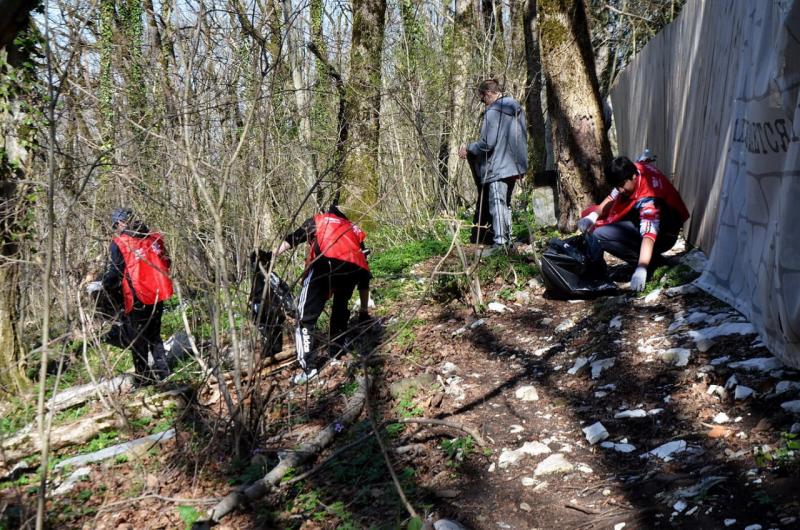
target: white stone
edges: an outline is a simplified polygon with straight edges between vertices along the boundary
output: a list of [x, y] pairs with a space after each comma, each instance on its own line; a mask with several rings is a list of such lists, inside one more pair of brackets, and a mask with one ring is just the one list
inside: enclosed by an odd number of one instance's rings
[[574, 470], [574, 466], [566, 460], [562, 454], [557, 453], [548, 457], [537, 465], [534, 471], [534, 477], [557, 473], [566, 473]]
[[678, 500], [672, 505], [673, 509], [679, 513], [683, 512], [687, 507], [688, 506], [686, 502], [682, 500]]
[[657, 415], [662, 413], [664, 409], [662, 408], [656, 408], [649, 410], [647, 413], [648, 416], [652, 416]]
[[628, 453], [632, 452], [636, 450], [635, 446], [627, 443], [617, 443], [605, 441], [601, 443], [601, 447], [609, 449], [613, 449], [615, 451], [623, 453]]
[[536, 485], [537, 481], [531, 477], [523, 477], [521, 480], [522, 485], [528, 487]]
[[489, 311], [500, 313], [505, 313], [506, 311], [510, 311], [508, 307], [503, 304], [496, 302], [490, 302], [487, 307]]
[[716, 395], [723, 399], [725, 398], [726, 394], [725, 388], [721, 386], [712, 384], [708, 388], [706, 392], [709, 395]]
[[725, 355], [711, 360], [709, 364], [713, 366], [719, 366], [719, 365], [727, 363], [730, 359], [730, 355]]
[[555, 346], [548, 346], [546, 347], [540, 348], [534, 351], [533, 354], [534, 356], [538, 357], [542, 356]]
[[516, 390], [515, 395], [517, 399], [528, 402], [533, 401], [538, 401], [539, 399], [538, 393], [534, 386], [527, 385], [521, 387]]
[[566, 331], [574, 327], [575, 323], [572, 319], [566, 319], [555, 328], [555, 332], [559, 333], [560, 332]]
[[588, 465], [583, 463], [580, 463], [576, 465], [576, 469], [580, 472], [586, 474], [593, 474], [593, 469], [589, 466]]
[[676, 440], [664, 444], [656, 448], [641, 455], [641, 458], [656, 457], [666, 461], [670, 460], [673, 454], [685, 451], [687, 448], [687, 443], [683, 440]]
[[781, 404], [781, 408], [782, 408], [788, 412], [795, 414], [800, 414], [800, 400], [793, 400], [791, 401], [785, 402]]
[[725, 518], [723, 522], [726, 527], [728, 527], [736, 523], [737, 520], [732, 518]]
[[609, 368], [614, 366], [615, 362], [615, 358], [607, 358], [595, 361], [591, 363], [591, 375], [592, 379], [596, 379], [600, 376], [604, 369]]
[[657, 288], [652, 291], [645, 296], [644, 301], [647, 304], [655, 302], [659, 297], [661, 293], [662, 289], [661, 288]]
[[776, 394], [781, 394], [791, 390], [795, 390], [800, 388], [800, 382], [790, 381], [781, 381], [777, 383], [774, 392]]
[[504, 469], [512, 465], [515, 465], [527, 456], [534, 456], [551, 453], [549, 447], [537, 441], [526, 442], [519, 448], [515, 450], [504, 450], [501, 454], [498, 461], [498, 467]]
[[576, 358], [573, 367], [568, 370], [568, 374], [573, 375], [577, 374], [580, 370], [588, 364], [588, 358], [581, 356]]
[[613, 330], [617, 330], [621, 329], [622, 323], [622, 317], [618, 315], [619, 316], [615, 316], [610, 322], [609, 325], [609, 329]]
[[475, 329], [478, 327], [482, 326], [485, 322], [485, 320], [483, 319], [479, 319], [470, 324], [469, 327], [471, 329]]
[[530, 512], [532, 511], [532, 508], [528, 503], [522, 502], [519, 506], [523, 511]]
[[589, 444], [592, 445], [607, 438], [608, 438], [609, 434], [600, 421], [582, 429], [584, 433]]
[[660, 353], [659, 355], [662, 361], [680, 367], [685, 366], [688, 364], [690, 356], [690, 350], [683, 348], [671, 348]]
[[642, 418], [647, 416], [647, 412], [642, 409], [635, 409], [631, 410], [627, 410], [616, 413], [614, 417], [615, 419], [638, 418]]
[[722, 424], [727, 423], [730, 421], [730, 417], [725, 413], [723, 412], [719, 412], [719, 413], [715, 415], [712, 421], [717, 424]]
[[737, 385], [734, 394], [734, 400], [742, 400], [746, 399], [752, 395], [756, 392], [751, 388], [743, 385]]
[[459, 369], [454, 363], [447, 361], [441, 365], [440, 370], [443, 375], [447, 376], [456, 373]]
[[720, 325], [689, 332], [689, 335], [695, 343], [699, 351], [704, 352], [711, 348], [718, 337], [728, 336], [737, 334], [742, 335], [752, 334], [756, 333], [755, 327], [751, 324], [747, 322], [729, 322]]
[[763, 357], [759, 358], [755, 358], [727, 364], [731, 369], [740, 369], [746, 371], [767, 372], [784, 367], [781, 361], [774, 357]]
[[744, 530], [762, 530], [762, 525], [758, 524], [753, 524], [745, 527]]
[[466, 530], [463, 526], [456, 522], [451, 520], [445, 519], [440, 519], [433, 523], [434, 530]]

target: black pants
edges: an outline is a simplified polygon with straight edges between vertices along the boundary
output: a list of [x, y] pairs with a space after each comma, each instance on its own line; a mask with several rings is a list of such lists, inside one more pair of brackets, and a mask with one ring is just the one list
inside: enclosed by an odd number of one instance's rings
[[[126, 314], [123, 319], [123, 329], [124, 341], [131, 349], [134, 367], [137, 375], [148, 380], [160, 380], [169, 375], [169, 369], [166, 362], [164, 345], [161, 336], [161, 322], [163, 311], [163, 303], [160, 302], [154, 305], [142, 305], [137, 302], [130, 313]], [[148, 353], [153, 356], [154, 364], [152, 370], [148, 364]]]
[[330, 353], [337, 354], [343, 343], [348, 326], [350, 311], [348, 305], [354, 291], [364, 271], [354, 264], [328, 259], [323, 257], [316, 260], [306, 275], [298, 303], [298, 323], [295, 333], [297, 359], [302, 369], [308, 371], [315, 367], [316, 361], [313, 354], [314, 348], [314, 340], [313, 336], [317, 320], [321, 314], [328, 299], [333, 297], [329, 335], [330, 339], [329, 348]]
[[[631, 221], [625, 220], [596, 228], [593, 232], [603, 250], [634, 266], [638, 264], [642, 238], [637, 225]], [[677, 239], [677, 234], [660, 232], [655, 243], [651, 265], [657, 265], [661, 254], [673, 247]]]

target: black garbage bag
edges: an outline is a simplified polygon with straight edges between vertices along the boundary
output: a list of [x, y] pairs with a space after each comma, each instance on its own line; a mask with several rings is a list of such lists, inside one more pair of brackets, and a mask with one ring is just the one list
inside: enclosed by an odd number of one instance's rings
[[614, 294], [617, 289], [615, 284], [610, 280], [602, 249], [593, 234], [582, 234], [563, 240], [556, 238], [551, 239], [541, 259], [541, 270], [547, 293], [551, 298], [562, 299], [585, 299]]
[[[281, 352], [283, 345], [283, 326], [287, 316], [294, 316], [296, 312], [296, 304], [289, 285], [274, 272], [269, 270], [273, 253], [260, 250], [252, 253], [250, 258], [253, 280], [249, 300], [252, 319], [259, 329], [262, 339], [262, 354], [268, 356]], [[265, 276], [264, 271], [270, 271]]]

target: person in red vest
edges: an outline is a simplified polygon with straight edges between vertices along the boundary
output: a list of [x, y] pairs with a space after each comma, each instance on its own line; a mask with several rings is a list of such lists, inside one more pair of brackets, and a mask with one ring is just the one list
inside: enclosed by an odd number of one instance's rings
[[329, 354], [335, 356], [341, 352], [348, 325], [350, 311], [348, 305], [354, 291], [358, 288], [360, 301], [359, 321], [363, 322], [369, 319], [368, 313], [370, 272], [366, 257], [364, 242], [367, 234], [353, 223], [334, 205], [327, 210], [308, 219], [296, 230], [286, 236], [275, 253], [276, 257], [304, 242], [309, 243], [302, 289], [297, 305], [297, 323], [295, 338], [297, 359], [303, 372], [294, 378], [295, 383], [304, 382], [317, 374], [316, 362], [313, 345], [313, 335], [317, 321], [328, 299], [333, 297], [329, 334]]
[[608, 252], [636, 267], [630, 282], [631, 290], [643, 291], [647, 278], [648, 268], [659, 261], [662, 253], [673, 247], [682, 226], [689, 217], [689, 213], [679, 194], [665, 175], [651, 164], [652, 158], [644, 157], [635, 163], [623, 155], [614, 159], [606, 169], [606, 178], [613, 191], [601, 204], [585, 209], [577, 225], [581, 232], [593, 231], [604, 251]]
[[[138, 384], [150, 384], [168, 377], [169, 373], [161, 332], [161, 322], [163, 310], [163, 302], [173, 295], [173, 287], [169, 276], [170, 262], [161, 234], [152, 231], [127, 208], [117, 208], [112, 213], [112, 226], [116, 234], [111, 243], [109, 251], [110, 258], [101, 282], [102, 288], [109, 292], [121, 289], [124, 305], [123, 330], [123, 340], [131, 349]], [[148, 353], [153, 359], [152, 369], [148, 363]]]

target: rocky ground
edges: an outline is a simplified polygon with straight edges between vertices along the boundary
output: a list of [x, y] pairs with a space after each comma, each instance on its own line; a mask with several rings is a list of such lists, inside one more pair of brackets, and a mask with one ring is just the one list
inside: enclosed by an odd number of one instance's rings
[[[643, 297], [627, 292], [598, 300], [565, 302], [547, 299], [539, 280], [501, 279], [485, 288], [487, 310], [478, 317], [460, 301], [420, 301], [436, 259], [415, 267], [403, 296], [382, 308], [384, 331], [380, 360], [368, 369], [375, 378], [370, 407], [388, 423], [384, 432], [398, 482], [412, 505], [441, 529], [462, 527], [480, 529], [696, 528], [770, 529], [800, 527], [797, 420], [800, 409], [800, 374], [774, 360], [741, 314], [690, 286], [656, 288]], [[189, 396], [190, 407], [172, 423], [178, 433], [155, 450], [84, 466], [76, 483], [49, 501], [53, 528], [183, 528], [234, 487], [253, 480], [276, 463], [281, 450], [298, 445], [337, 416], [352, 386], [351, 374], [362, 365], [354, 355], [328, 364], [319, 380], [306, 387], [289, 387], [287, 370], [270, 373], [276, 392], [286, 392], [288, 405], [270, 412], [281, 432], [260, 440], [248, 458], [232, 461], [230, 446], [208, 434], [208, 411], [223, 411], [219, 393], [209, 384]], [[332, 457], [302, 481], [288, 483], [259, 503], [226, 517], [218, 528], [405, 528], [409, 523], [368, 422], [364, 419], [345, 431], [315, 462]], [[2, 491], [4, 516], [16, 510], [20, 520], [30, 514], [31, 490], [18, 484]], [[422, 418], [442, 419], [452, 426], [397, 424], [390, 420]], [[63, 486], [66, 471], [52, 485]], [[474, 429], [470, 437], [456, 425]]]

